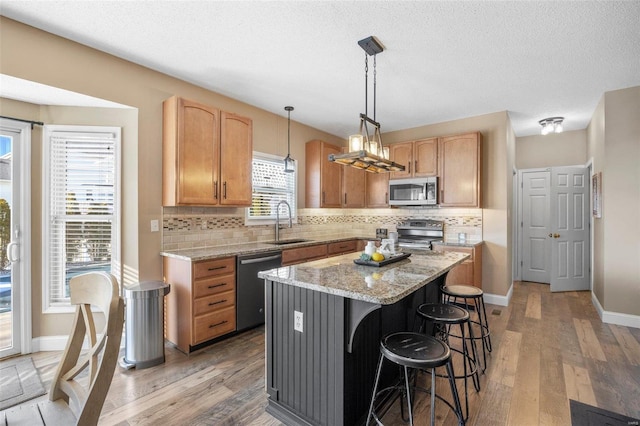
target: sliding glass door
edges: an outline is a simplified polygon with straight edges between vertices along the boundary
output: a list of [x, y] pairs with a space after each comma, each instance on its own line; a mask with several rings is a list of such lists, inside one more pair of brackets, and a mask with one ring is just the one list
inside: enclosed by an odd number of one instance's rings
[[2, 118], [0, 122], [0, 358], [30, 351], [31, 328], [30, 315], [30, 266], [29, 262], [30, 254], [30, 166], [30, 124]]

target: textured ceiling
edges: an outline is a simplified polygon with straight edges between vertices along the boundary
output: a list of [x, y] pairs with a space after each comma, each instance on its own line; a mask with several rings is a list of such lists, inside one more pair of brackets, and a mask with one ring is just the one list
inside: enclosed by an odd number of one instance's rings
[[342, 137], [357, 131], [359, 113], [364, 111], [364, 53], [356, 41], [374, 34], [386, 48], [377, 58], [377, 119], [385, 132], [505, 110], [509, 112], [516, 135], [523, 136], [539, 133], [538, 120], [551, 116], [565, 116], [565, 130], [585, 129], [603, 92], [640, 85], [640, 1], [598, 2], [467, 1], [463, 2], [357, 1], [24, 1], [0, 0], [0, 14], [176, 77], [286, 117], [284, 105], [295, 105], [292, 119]]

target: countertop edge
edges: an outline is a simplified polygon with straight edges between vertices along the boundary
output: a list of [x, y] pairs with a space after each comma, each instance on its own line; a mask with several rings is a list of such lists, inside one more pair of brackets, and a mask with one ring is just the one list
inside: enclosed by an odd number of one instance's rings
[[[384, 297], [377, 297], [360, 293], [356, 291], [344, 289], [340, 289], [324, 286], [320, 284], [306, 282], [280, 276], [275, 276], [270, 272], [276, 269], [294, 268], [305, 265], [303, 264], [287, 266], [259, 272], [257, 277], [267, 280], [296, 287], [308, 289], [337, 296], [370, 303], [385, 305], [390, 305], [402, 299], [408, 295], [425, 286], [443, 275], [459, 264], [470, 258], [470, 254], [458, 253], [459, 259], [436, 273], [392, 296]], [[402, 261], [397, 264], [402, 265]]]

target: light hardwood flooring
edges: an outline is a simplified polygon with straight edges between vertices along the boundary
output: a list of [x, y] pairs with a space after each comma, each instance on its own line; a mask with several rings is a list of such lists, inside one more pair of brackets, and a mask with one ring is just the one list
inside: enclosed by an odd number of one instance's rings
[[[570, 425], [569, 398], [635, 418], [640, 418], [640, 329], [605, 324], [601, 322], [592, 304], [590, 292], [550, 293], [548, 285], [524, 282], [515, 284], [510, 307], [487, 305], [494, 351], [488, 356], [486, 372], [480, 377], [481, 390], [477, 393], [469, 382], [470, 425]], [[266, 397], [264, 390], [264, 329], [260, 327], [187, 356], [170, 347], [166, 347], [166, 364], [142, 370], [124, 370], [117, 366], [99, 425], [143, 425], [156, 423], [168, 425], [281, 425], [265, 411]], [[45, 385], [49, 386], [61, 352], [42, 352], [31, 355]], [[428, 396], [418, 394], [415, 424], [428, 424], [429, 415]], [[437, 424], [442, 425], [457, 425], [456, 417], [442, 404], [436, 403]], [[397, 402], [384, 417], [385, 424], [401, 424]], [[438, 379], [437, 391], [446, 397], [447, 383]], [[462, 395], [462, 381], [458, 379], [458, 388]]]

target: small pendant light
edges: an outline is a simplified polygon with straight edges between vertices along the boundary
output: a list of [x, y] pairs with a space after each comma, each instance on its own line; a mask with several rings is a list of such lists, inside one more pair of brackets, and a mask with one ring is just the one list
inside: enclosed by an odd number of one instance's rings
[[290, 114], [293, 109], [294, 111], [294, 106], [285, 106], [284, 110], [285, 109], [288, 113], [288, 149], [286, 158], [284, 160], [284, 172], [290, 173], [295, 171], [295, 161], [290, 155]]

